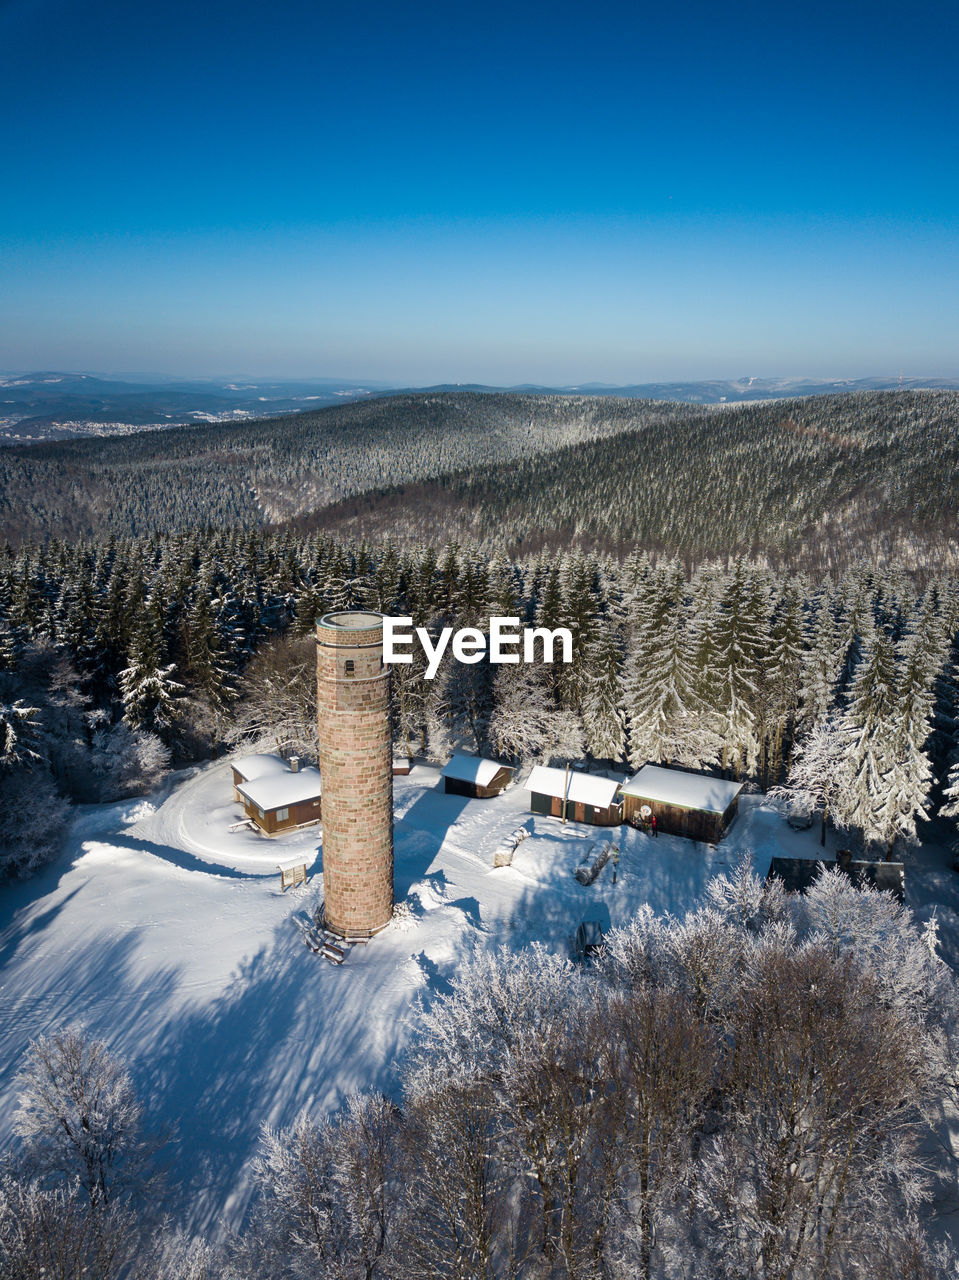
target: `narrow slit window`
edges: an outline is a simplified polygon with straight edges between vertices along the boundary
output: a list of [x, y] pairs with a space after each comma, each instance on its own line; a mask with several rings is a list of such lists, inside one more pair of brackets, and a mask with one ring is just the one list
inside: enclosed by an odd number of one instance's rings
[[355, 662], [352, 658], [345, 660], [345, 676], [352, 679], [355, 675]]

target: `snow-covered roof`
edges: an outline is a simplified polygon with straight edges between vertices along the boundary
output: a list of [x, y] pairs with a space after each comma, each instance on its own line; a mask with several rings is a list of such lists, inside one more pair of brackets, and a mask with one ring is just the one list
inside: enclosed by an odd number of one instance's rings
[[237, 791], [264, 811], [283, 807], [321, 797], [321, 775], [314, 766], [307, 766], [294, 773], [287, 769], [282, 773], [272, 773], [257, 779], [238, 784]]
[[249, 782], [262, 777], [289, 772], [288, 762], [279, 755], [272, 753], [263, 753], [234, 758], [230, 763], [244, 781]]
[[[568, 775], [568, 791], [565, 796], [569, 802], [587, 804], [600, 808], [607, 808], [612, 805], [620, 785], [618, 781], [578, 771], [571, 771]], [[530, 792], [562, 798], [567, 784], [567, 772], [563, 769], [541, 766], [535, 766], [523, 787]]]
[[623, 794], [686, 808], [718, 813], [723, 813], [738, 795], [742, 788], [742, 783], [715, 778], [680, 770], [668, 769], [652, 765], [646, 765], [622, 787]]
[[500, 769], [506, 769], [512, 772], [512, 767], [496, 761], [456, 753], [441, 771], [441, 776], [461, 781], [474, 783], [480, 786], [488, 786]]

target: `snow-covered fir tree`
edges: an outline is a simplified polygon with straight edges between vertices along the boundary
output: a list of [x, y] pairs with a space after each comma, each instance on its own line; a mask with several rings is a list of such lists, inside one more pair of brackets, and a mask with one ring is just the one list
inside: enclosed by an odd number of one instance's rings
[[621, 706], [621, 651], [618, 639], [611, 623], [607, 622], [595, 625], [586, 646], [583, 663], [584, 685], [581, 700], [583, 730], [588, 751], [596, 759], [622, 760], [625, 746], [625, 716]]
[[874, 629], [864, 640], [863, 652], [852, 678], [848, 704], [842, 719], [844, 748], [837, 815], [842, 823], [860, 830], [867, 845], [876, 842], [882, 843], [890, 856], [896, 836], [902, 833], [900, 816], [892, 801], [893, 778], [897, 765], [896, 748], [899, 738], [899, 700], [894, 647], [884, 631]]
[[183, 689], [182, 684], [173, 678], [174, 664], [163, 664], [161, 656], [160, 628], [155, 613], [146, 612], [133, 633], [127, 665], [119, 674], [119, 689], [123, 707], [123, 721], [132, 729], [165, 730], [173, 724], [176, 714], [178, 697]]

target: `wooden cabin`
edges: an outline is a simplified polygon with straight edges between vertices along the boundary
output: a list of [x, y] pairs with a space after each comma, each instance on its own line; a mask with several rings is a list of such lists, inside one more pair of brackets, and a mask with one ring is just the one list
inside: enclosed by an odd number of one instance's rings
[[491, 798], [501, 793], [511, 780], [514, 769], [497, 761], [455, 753], [441, 772], [445, 785], [445, 793], [476, 798]]
[[656, 818], [657, 831], [711, 843], [718, 842], [737, 814], [739, 796], [744, 784], [682, 770], [666, 768], [647, 764], [622, 786], [624, 821], [642, 820], [641, 811], [645, 805]]
[[[288, 763], [276, 757], [248, 757], [234, 762], [234, 794], [243, 806], [245, 814], [265, 834], [271, 836], [321, 821], [321, 779], [319, 771], [314, 766], [300, 767], [298, 759], [294, 758]], [[237, 773], [242, 774], [245, 768], [257, 776], [237, 781]], [[281, 767], [254, 764], [258, 761], [277, 760]]]
[[575, 770], [536, 766], [532, 770], [524, 786], [531, 793], [530, 806], [532, 813], [547, 814], [577, 822], [603, 826], [621, 825], [623, 818], [623, 805], [618, 796], [621, 782]]
[[275, 774], [284, 774], [290, 771], [290, 763], [278, 754], [272, 753], [260, 753], [236, 758], [231, 761], [233, 780], [233, 797], [236, 802], [242, 804], [244, 799], [240, 794], [238, 788], [242, 784]]

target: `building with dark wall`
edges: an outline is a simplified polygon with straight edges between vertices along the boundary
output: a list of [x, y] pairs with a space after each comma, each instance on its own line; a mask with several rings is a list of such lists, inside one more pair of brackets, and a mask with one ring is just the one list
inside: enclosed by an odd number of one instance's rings
[[321, 777], [317, 769], [311, 766], [301, 767], [299, 758], [294, 757], [288, 762], [277, 754], [264, 753], [237, 758], [232, 761], [234, 799], [243, 806], [244, 814], [263, 834], [271, 836], [319, 822], [322, 816], [321, 797], [322, 790]]
[[441, 771], [446, 793], [475, 798], [491, 798], [499, 794], [510, 783], [514, 769], [500, 762], [456, 753]]
[[666, 768], [647, 764], [622, 786], [625, 821], [641, 819], [644, 805], [656, 816], [657, 829], [661, 832], [683, 836], [705, 842], [716, 843], [736, 816], [742, 783], [717, 778], [684, 770]]
[[602, 826], [620, 825], [623, 820], [623, 806], [618, 797], [620, 782], [581, 771], [539, 766], [532, 769], [524, 788], [531, 793], [530, 804], [531, 812], [559, 817], [572, 821]]
[[773, 857], [766, 879], [779, 878], [787, 891], [805, 894], [825, 870], [837, 870], [845, 875], [859, 888], [867, 887], [891, 893], [900, 903], [904, 901], [905, 891], [905, 870], [904, 863], [878, 860], [853, 860], [847, 850], [838, 851], [835, 859]]
[[361, 610], [326, 614], [317, 622], [317, 673], [319, 760], [323, 784], [323, 863], [326, 927], [343, 936], [369, 937], [390, 923], [393, 905], [393, 830], [392, 749], [389, 708], [390, 669], [382, 662], [383, 615]]

